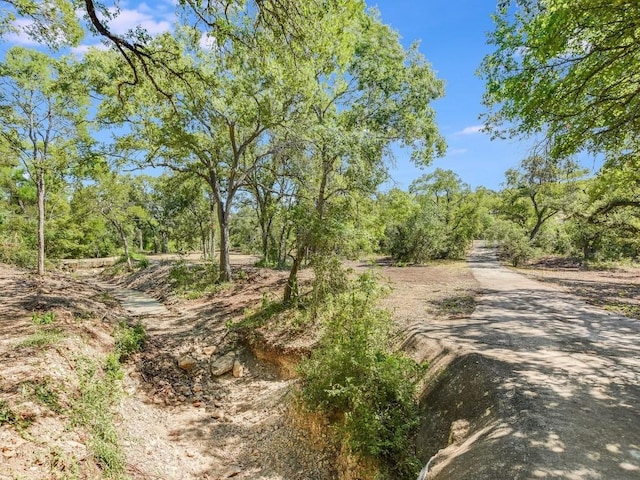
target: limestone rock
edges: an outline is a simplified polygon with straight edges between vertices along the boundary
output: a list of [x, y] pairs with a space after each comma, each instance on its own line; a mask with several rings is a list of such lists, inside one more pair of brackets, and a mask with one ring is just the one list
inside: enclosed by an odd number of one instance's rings
[[209, 357], [210, 357], [216, 353], [218, 347], [214, 346], [203, 347], [203, 354]]
[[233, 364], [233, 369], [232, 373], [235, 378], [239, 378], [243, 376], [244, 372], [244, 368], [240, 361], [239, 360], [235, 360]]
[[235, 359], [235, 354], [232, 352], [230, 352], [225, 355], [219, 357], [211, 362], [210, 366], [211, 374], [214, 376], [220, 376], [224, 374], [233, 370]]
[[196, 367], [197, 363], [197, 362], [194, 358], [189, 355], [184, 355], [179, 358], [178, 362], [178, 366], [181, 370], [185, 371], [189, 371]]

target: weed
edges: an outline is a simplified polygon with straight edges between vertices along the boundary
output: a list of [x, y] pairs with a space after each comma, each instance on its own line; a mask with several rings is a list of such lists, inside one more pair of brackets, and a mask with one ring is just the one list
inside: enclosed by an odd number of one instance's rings
[[4, 401], [0, 399], [0, 426], [6, 423], [9, 424], [13, 424], [17, 421], [17, 417], [15, 413], [11, 410], [8, 404]]
[[90, 434], [88, 445], [107, 478], [126, 478], [126, 462], [124, 453], [119, 445], [112, 408], [121, 394], [120, 375], [114, 373], [118, 357], [115, 353], [106, 359], [105, 363], [101, 368], [92, 360], [82, 356], [76, 360], [76, 369], [79, 381], [79, 396], [72, 413], [72, 424], [86, 427]]
[[38, 328], [34, 333], [18, 344], [18, 348], [41, 347], [59, 342], [64, 337], [63, 330], [56, 328], [50, 328], [48, 329]]
[[56, 316], [54, 312], [47, 312], [43, 313], [34, 313], [32, 317], [32, 323], [35, 325], [48, 325], [52, 324], [55, 320]]
[[118, 381], [124, 379], [124, 372], [121, 365], [121, 357], [117, 352], [112, 352], [106, 357], [103, 369], [106, 376], [110, 381]]
[[126, 324], [126, 322], [122, 321], [116, 327], [113, 333], [115, 340], [115, 351], [120, 360], [125, 360], [132, 354], [141, 350], [143, 347], [146, 340], [146, 333], [142, 324], [138, 323], [132, 327]]
[[39, 382], [26, 382], [23, 386], [23, 392], [27, 395], [32, 396], [38, 400], [41, 404], [46, 406], [52, 411], [59, 414], [63, 412], [63, 408], [60, 402], [59, 394], [57, 388], [49, 378], [46, 378]]
[[209, 263], [202, 265], [196, 265], [188, 264], [181, 258], [172, 268], [169, 273], [169, 277], [173, 288], [182, 296], [187, 299], [196, 299], [210, 294], [214, 294], [227, 288], [230, 284], [222, 284], [218, 283], [219, 271], [217, 264]]

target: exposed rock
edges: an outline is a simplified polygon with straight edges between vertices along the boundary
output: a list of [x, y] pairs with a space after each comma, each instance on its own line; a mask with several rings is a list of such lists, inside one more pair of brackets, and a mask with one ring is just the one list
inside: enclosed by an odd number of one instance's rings
[[468, 435], [470, 428], [470, 422], [464, 419], [460, 419], [453, 422], [450, 429], [450, 433], [448, 443], [449, 445], [454, 444], [458, 445], [463, 443]]
[[233, 369], [232, 373], [235, 378], [239, 378], [243, 376], [244, 372], [244, 368], [242, 364], [239, 360], [235, 360], [233, 364]]
[[189, 355], [184, 355], [178, 359], [178, 366], [181, 370], [185, 371], [189, 371], [196, 367], [197, 363], [197, 362], [194, 358]]
[[235, 358], [235, 354], [232, 352], [230, 352], [225, 355], [218, 358], [212, 361], [210, 366], [211, 374], [214, 376], [220, 376], [224, 374], [233, 370]]
[[204, 355], [210, 357], [216, 353], [217, 351], [217, 347], [215, 346], [207, 346], [209, 347], [204, 347], [202, 350]]
[[234, 477], [242, 473], [242, 469], [238, 466], [232, 466], [223, 474], [222, 478], [229, 478]]
[[220, 409], [216, 410], [212, 413], [212, 418], [219, 420], [224, 420], [224, 411]]

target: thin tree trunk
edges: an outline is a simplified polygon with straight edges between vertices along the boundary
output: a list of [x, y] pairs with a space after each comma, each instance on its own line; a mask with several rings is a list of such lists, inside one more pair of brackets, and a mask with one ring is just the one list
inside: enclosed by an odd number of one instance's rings
[[219, 201], [218, 206], [218, 217], [220, 233], [220, 241], [219, 264], [220, 271], [219, 282], [228, 282], [232, 281], [232, 275], [230, 261], [230, 246], [228, 218], [228, 212], [226, 212], [223, 204]]
[[290, 272], [284, 292], [283, 301], [286, 302], [290, 302], [293, 300], [297, 299], [299, 294], [297, 274], [302, 263], [304, 255], [304, 248], [301, 243], [297, 248], [293, 263]]
[[38, 249], [37, 270], [37, 274], [41, 276], [45, 274], [45, 181], [43, 173], [39, 173], [36, 180], [37, 192], [38, 220]]
[[114, 221], [114, 225], [115, 225], [118, 232], [123, 245], [124, 253], [128, 270], [132, 270], [132, 265], [127, 236], [124, 230], [121, 225]]

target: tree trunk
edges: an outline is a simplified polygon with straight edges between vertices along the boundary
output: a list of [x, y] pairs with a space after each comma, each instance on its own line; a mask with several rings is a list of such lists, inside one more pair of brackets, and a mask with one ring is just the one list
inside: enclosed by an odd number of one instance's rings
[[116, 228], [118, 232], [123, 245], [124, 253], [126, 261], [127, 268], [130, 272], [133, 269], [132, 265], [128, 242], [126, 234], [122, 226], [116, 223]]
[[232, 275], [230, 261], [229, 229], [228, 220], [229, 213], [225, 211], [224, 205], [220, 202], [218, 205], [218, 215], [220, 234], [220, 241], [219, 264], [220, 272], [218, 282], [228, 282], [232, 281]]
[[304, 255], [304, 248], [301, 243], [297, 248], [293, 263], [284, 292], [283, 301], [287, 303], [297, 299], [299, 294], [297, 278], [297, 274], [302, 263]]
[[39, 173], [36, 180], [37, 192], [38, 220], [38, 239], [37, 243], [38, 249], [37, 270], [37, 274], [41, 276], [45, 274], [45, 181], [43, 173]]

